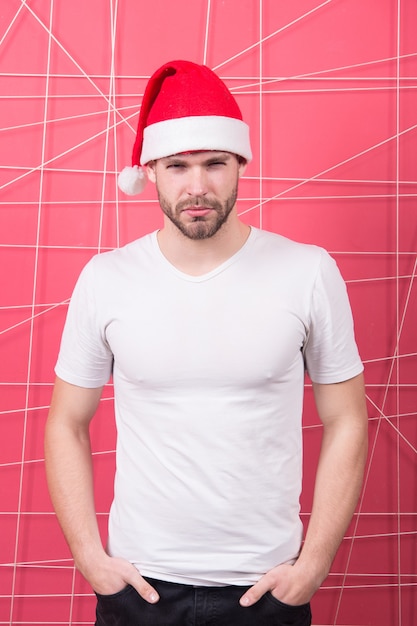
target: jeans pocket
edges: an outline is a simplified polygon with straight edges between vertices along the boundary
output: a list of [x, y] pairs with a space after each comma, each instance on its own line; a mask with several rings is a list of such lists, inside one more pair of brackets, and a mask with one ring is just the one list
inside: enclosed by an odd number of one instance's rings
[[130, 621], [129, 614], [129, 608], [132, 603], [135, 603], [135, 589], [129, 585], [119, 591], [113, 594], [102, 595], [95, 592], [97, 598], [96, 613], [96, 619], [95, 626], [128, 626], [134, 622]]
[[109, 601], [121, 599], [122, 597], [128, 593], [133, 590], [133, 588], [130, 584], [124, 587], [124, 588], [117, 592], [113, 594], [100, 594], [97, 592], [95, 592], [96, 597], [101, 600], [105, 600], [103, 601], [109, 600]]
[[311, 626], [311, 610], [310, 603], [299, 605], [290, 605], [281, 601], [277, 598], [269, 591], [265, 595], [266, 600], [275, 605], [275, 606], [280, 616], [282, 615], [282, 624], [286, 626]]

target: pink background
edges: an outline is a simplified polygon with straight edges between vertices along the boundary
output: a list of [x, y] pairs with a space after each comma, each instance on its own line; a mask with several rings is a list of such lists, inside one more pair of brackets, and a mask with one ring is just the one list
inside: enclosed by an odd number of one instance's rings
[[[362, 499], [328, 579], [313, 601], [314, 625], [413, 626], [417, 615], [416, 488], [417, 429], [416, 400], [417, 357], [416, 210], [417, 176], [417, 3], [413, 0], [193, 0], [139, 2], [134, 0], [9, 0], [1, 2], [0, 21], [0, 463], [0, 624], [93, 624], [94, 599], [90, 589], [76, 572], [54, 516], [46, 489], [43, 459], [43, 432], [54, 374], [53, 369], [68, 301], [80, 269], [94, 253], [116, 247], [160, 226], [161, 220], [151, 184], [138, 201], [118, 194], [115, 173], [128, 163], [143, 89], [148, 75], [168, 59], [183, 58], [205, 63], [217, 70], [236, 96], [252, 131], [254, 158], [241, 185], [239, 209], [245, 222], [325, 247], [334, 255], [348, 284], [361, 354], [365, 362], [370, 421], [370, 453]], [[115, 439], [112, 417], [112, 389], [109, 384], [92, 429], [97, 475], [97, 506], [104, 536], [111, 494]], [[305, 418], [305, 486], [303, 496], [303, 520], [308, 521], [320, 430], [307, 386]]]

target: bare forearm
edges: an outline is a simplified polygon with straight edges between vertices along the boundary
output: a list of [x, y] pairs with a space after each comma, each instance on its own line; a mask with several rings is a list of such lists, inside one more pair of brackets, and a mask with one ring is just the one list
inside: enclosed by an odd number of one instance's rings
[[52, 418], [47, 425], [45, 441], [45, 453], [48, 484], [51, 497], [58, 519], [75, 561], [78, 566], [82, 569], [84, 561], [94, 552], [99, 553], [103, 550], [98, 528], [94, 504], [93, 475], [90, 444], [88, 433], [81, 429], [75, 429]]
[[319, 464], [316, 477], [313, 507], [302, 551], [296, 565], [315, 574], [318, 587], [327, 575], [356, 507], [361, 488], [367, 451], [367, 443], [366, 426], [362, 419], [355, 426], [346, 422], [341, 425], [334, 424], [326, 428], [324, 433]]

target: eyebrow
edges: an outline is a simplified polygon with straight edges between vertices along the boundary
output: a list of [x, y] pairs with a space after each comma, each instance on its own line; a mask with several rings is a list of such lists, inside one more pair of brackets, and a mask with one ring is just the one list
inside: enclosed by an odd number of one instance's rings
[[206, 163], [215, 162], [220, 160], [225, 161], [229, 160], [232, 156], [230, 153], [226, 152], [219, 152], [212, 155], [205, 161]]
[[[223, 152], [219, 151], [212, 154], [203, 161], [204, 164], [209, 164], [220, 160], [227, 161], [233, 156], [227, 152]], [[162, 160], [169, 164], [182, 163], [186, 161], [187, 157], [193, 154], [193, 152], [188, 153], [180, 154], [163, 158]]]

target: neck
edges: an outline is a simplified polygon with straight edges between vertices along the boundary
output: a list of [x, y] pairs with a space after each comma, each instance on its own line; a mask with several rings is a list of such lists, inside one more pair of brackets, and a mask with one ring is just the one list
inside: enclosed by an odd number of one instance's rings
[[165, 217], [164, 226], [158, 233], [158, 241], [161, 252], [171, 264], [184, 273], [195, 276], [203, 275], [213, 270], [235, 254], [245, 244], [250, 232], [250, 227], [239, 220], [237, 214], [233, 211], [226, 222], [215, 235], [206, 239], [194, 240], [181, 233], [178, 229], [169, 219]]

